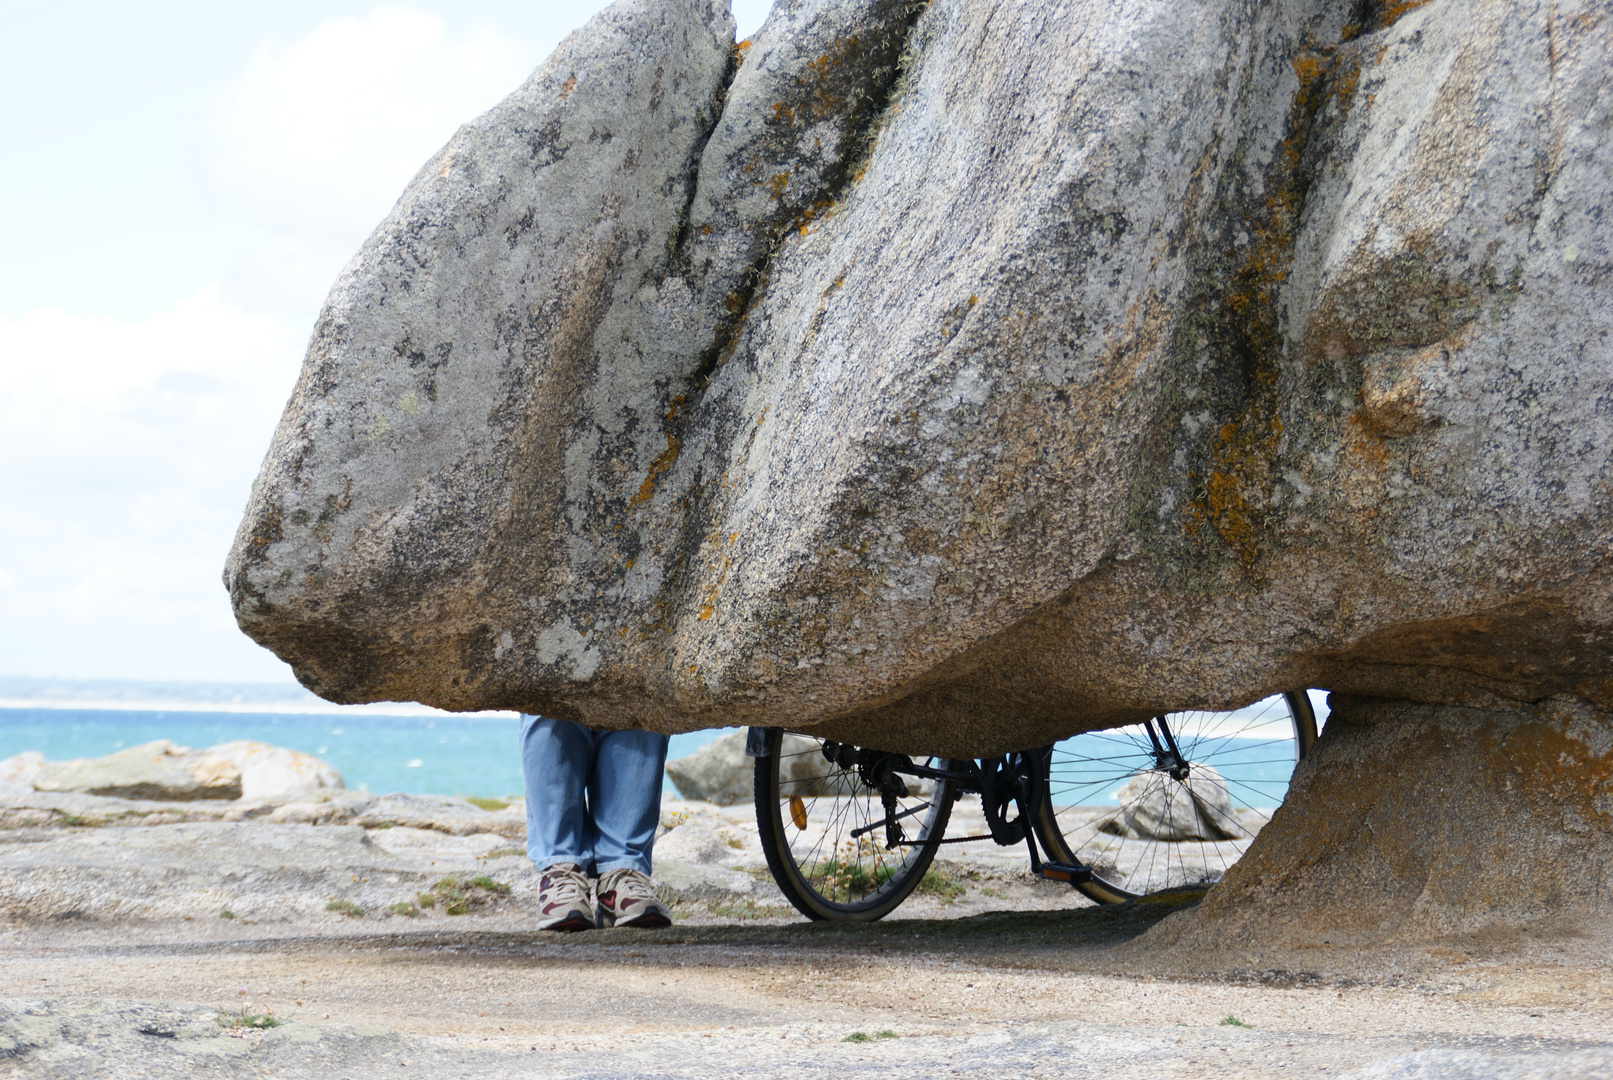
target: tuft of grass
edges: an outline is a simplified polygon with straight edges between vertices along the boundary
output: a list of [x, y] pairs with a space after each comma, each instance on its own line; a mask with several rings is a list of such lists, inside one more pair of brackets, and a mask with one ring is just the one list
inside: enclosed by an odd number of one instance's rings
[[965, 886], [933, 866], [926, 870], [915, 891], [935, 896], [943, 903], [951, 903], [967, 891]]
[[893, 869], [881, 861], [874, 860], [871, 873], [861, 860], [849, 861], [837, 857], [822, 861], [805, 869], [805, 876], [822, 895], [837, 902], [846, 902], [863, 897], [883, 886], [894, 874]]
[[1247, 1028], [1251, 1028], [1251, 1025], [1243, 1021], [1234, 1015], [1228, 1013], [1220, 1022], [1220, 1026], [1231, 1026]]
[[230, 1028], [248, 1028], [262, 1030], [278, 1027], [282, 1022], [269, 1013], [256, 1014], [246, 1012], [244, 1008], [239, 1014], [225, 1012], [217, 1018], [217, 1022], [221, 1027]]
[[57, 823], [71, 827], [98, 827], [105, 824], [104, 820], [81, 815], [64, 813], [57, 816]]
[[423, 912], [416, 904], [407, 902], [399, 902], [389, 905], [387, 910], [397, 915], [412, 918], [422, 916]]
[[870, 1036], [862, 1032], [853, 1032], [842, 1039], [843, 1042], [856, 1043], [866, 1043], [872, 1041]]
[[344, 900], [333, 900], [327, 903], [325, 910], [342, 914], [349, 917], [359, 918], [365, 915], [364, 909], [352, 901]]
[[514, 846], [508, 846], [495, 849], [477, 857], [479, 861], [484, 861], [506, 857], [526, 855], [526, 851], [522, 848]]
[[219, 916], [222, 919], [232, 920], [237, 917], [233, 912], [226, 908], [220, 911]]
[[472, 907], [484, 905], [509, 894], [511, 887], [484, 874], [466, 879], [445, 877], [438, 880], [429, 891], [418, 894], [416, 902], [420, 908], [435, 908], [440, 904], [445, 915], [456, 916], [468, 914]]
[[707, 901], [706, 906], [709, 912], [720, 917], [743, 921], [743, 920], [784, 917], [792, 913], [794, 909], [772, 905], [759, 905], [749, 898], [729, 902], [714, 900]]
[[883, 1029], [874, 1036], [877, 1039], [891, 1039], [899, 1037], [897, 1033], [890, 1029]]
[[491, 812], [502, 811], [512, 804], [510, 800], [485, 797], [466, 796], [466, 801], [479, 808]]

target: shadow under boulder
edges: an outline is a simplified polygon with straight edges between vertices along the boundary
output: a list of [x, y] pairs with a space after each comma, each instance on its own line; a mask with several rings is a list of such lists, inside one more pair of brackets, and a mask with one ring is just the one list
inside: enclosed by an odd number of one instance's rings
[[1549, 919], [1567, 924], [1613, 913], [1613, 719], [1575, 699], [1553, 698], [1536, 705], [1488, 708], [1427, 705], [1335, 695], [1326, 732], [1296, 771], [1289, 797], [1246, 854], [1201, 904], [1149, 932], [1141, 947], [1187, 948], [1196, 957], [1227, 949], [1383, 944], [1523, 925]]

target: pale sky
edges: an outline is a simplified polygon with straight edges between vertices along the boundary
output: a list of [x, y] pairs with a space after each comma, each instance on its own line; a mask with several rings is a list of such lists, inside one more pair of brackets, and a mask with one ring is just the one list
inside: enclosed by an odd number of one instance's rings
[[[73, 2], [11, 6], [0, 48], [0, 143], [7, 150], [0, 188], [5, 227], [0, 270], [0, 674], [54, 677], [289, 681], [290, 669], [237, 631], [219, 578], [227, 550], [328, 286], [418, 169], [456, 128], [516, 88], [565, 35], [605, 5], [591, 0], [463, 0], [380, 6], [334, 0], [235, 5], [160, 0], [146, 4]], [[740, 37], [760, 26], [768, 0], [735, 0]]]

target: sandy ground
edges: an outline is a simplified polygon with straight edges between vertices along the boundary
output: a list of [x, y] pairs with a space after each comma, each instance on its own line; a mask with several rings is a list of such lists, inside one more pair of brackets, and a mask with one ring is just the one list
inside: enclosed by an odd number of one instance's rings
[[[132, 934], [52, 928], [8, 935], [0, 978], [0, 1075], [37, 1077], [344, 1076], [1104, 1076], [1613, 1076], [1613, 974], [1605, 942], [1571, 938], [1398, 949], [1343, 960], [1356, 977], [1273, 970], [1186, 974], [1191, 958], [1152, 955], [1135, 940], [1170, 909], [1133, 905], [830, 926], [819, 924], [682, 926], [660, 931], [595, 931], [564, 937], [480, 926], [377, 934], [333, 923], [312, 934], [215, 935], [200, 943], [191, 927], [147, 926]], [[267, 1031], [224, 1027], [218, 1019], [244, 1011], [289, 1021]]]
[[[66, 910], [0, 925], [0, 1076], [51, 1078], [306, 1077], [948, 1077], [1613, 1077], [1613, 926], [1550, 927], [1352, 951], [1315, 942], [1304, 949], [1267, 949], [1256, 940], [1234, 955], [1186, 956], [1151, 945], [1148, 929], [1192, 910], [1159, 902], [1097, 908], [1065, 886], [1028, 877], [1024, 852], [973, 844], [950, 847], [943, 867], [953, 895], [917, 894], [886, 922], [855, 926], [806, 923], [757, 886], [754, 900], [687, 892], [678, 901], [679, 926], [659, 931], [610, 930], [563, 936], [533, 932], [530, 901], [500, 838], [392, 828], [351, 834], [376, 845], [377, 866], [393, 856], [429, 875], [462, 863], [516, 880], [512, 895], [462, 916], [394, 917], [376, 903], [360, 919], [322, 910], [325, 889], [366, 887], [361, 875], [272, 878], [320, 891], [320, 905], [261, 905], [261, 915], [222, 919], [215, 905], [161, 918], [92, 917]], [[0, 838], [16, 888], [42, 844], [141, 841], [149, 853], [187, 827], [158, 825], [115, 832], [14, 829]], [[746, 810], [706, 808], [708, 838], [727, 865], [698, 872], [756, 879], [750, 842], [734, 847]], [[228, 864], [199, 886], [193, 847], [183, 866], [199, 906], [236, 877]], [[229, 1025], [243, 1015], [276, 1017], [273, 1029]], [[145, 856], [143, 888], [168, 865]]]

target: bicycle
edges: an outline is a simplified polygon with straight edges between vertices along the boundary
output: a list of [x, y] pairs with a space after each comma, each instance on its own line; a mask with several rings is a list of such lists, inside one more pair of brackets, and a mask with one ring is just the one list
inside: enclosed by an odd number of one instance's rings
[[[1305, 691], [1293, 691], [1233, 712], [1193, 712], [1157, 715], [1139, 724], [1091, 732], [1022, 752], [963, 761], [913, 757], [770, 728], [750, 728], [746, 751], [755, 761], [755, 803], [762, 847], [773, 877], [792, 906], [812, 920], [873, 921], [890, 913], [917, 888], [942, 845], [987, 840], [1006, 846], [1026, 843], [1033, 874], [1066, 882], [1100, 904], [1119, 903], [1168, 890], [1202, 893], [1219, 880], [1283, 799], [1292, 769], [1317, 739], [1317, 722]], [[966, 795], [979, 796], [987, 833], [967, 836], [945, 836], [954, 805]]]

